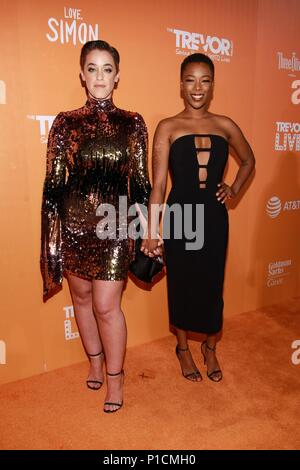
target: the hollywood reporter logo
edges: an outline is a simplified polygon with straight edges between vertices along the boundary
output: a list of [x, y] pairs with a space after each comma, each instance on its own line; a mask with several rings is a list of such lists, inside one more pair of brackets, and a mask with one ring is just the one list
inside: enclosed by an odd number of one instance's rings
[[59, 19], [52, 17], [48, 19], [49, 32], [45, 35], [50, 42], [59, 42], [62, 44], [71, 43], [75, 46], [78, 42], [84, 45], [87, 41], [96, 40], [99, 38], [99, 25], [97, 24], [92, 25], [84, 22], [81, 9], [69, 7], [64, 7], [63, 11], [64, 19]]

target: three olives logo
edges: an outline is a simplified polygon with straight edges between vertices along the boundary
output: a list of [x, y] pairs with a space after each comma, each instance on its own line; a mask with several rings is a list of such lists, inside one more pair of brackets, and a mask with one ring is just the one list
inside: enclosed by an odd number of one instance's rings
[[[281, 70], [287, 71], [290, 77], [296, 77], [296, 73], [300, 71], [300, 60], [297, 56], [296, 52], [292, 52], [292, 53], [288, 55], [284, 55], [283, 51], [279, 51], [277, 54], [277, 59], [278, 69]], [[292, 93], [291, 94], [291, 101], [293, 105], [300, 105], [300, 80], [296, 78], [291, 84]]]
[[270, 218], [275, 218], [280, 214], [282, 207], [280, 199], [276, 196], [274, 196], [270, 198], [267, 203], [266, 210], [267, 213]]

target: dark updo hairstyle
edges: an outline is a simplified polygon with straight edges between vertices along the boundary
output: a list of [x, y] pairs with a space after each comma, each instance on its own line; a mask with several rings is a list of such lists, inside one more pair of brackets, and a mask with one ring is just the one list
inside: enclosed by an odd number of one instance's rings
[[87, 55], [92, 51], [95, 50], [105, 51], [109, 52], [112, 56], [116, 66], [117, 71], [119, 71], [120, 56], [117, 50], [108, 43], [104, 41], [100, 40], [96, 40], [92, 41], [89, 41], [84, 44], [81, 50], [80, 59], [80, 65], [82, 70], [83, 70]]
[[207, 55], [200, 53], [195, 53], [186, 57], [183, 61], [181, 65], [181, 75], [180, 73], [181, 78], [182, 78], [184, 71], [188, 64], [193, 63], [204, 63], [208, 65], [212, 74], [212, 78], [214, 81], [214, 65], [212, 61]]

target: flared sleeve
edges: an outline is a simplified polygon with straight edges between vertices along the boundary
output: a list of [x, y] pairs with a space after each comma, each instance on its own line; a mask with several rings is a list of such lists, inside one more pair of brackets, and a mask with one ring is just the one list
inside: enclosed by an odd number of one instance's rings
[[147, 206], [151, 191], [151, 187], [148, 170], [148, 161], [147, 157], [148, 153], [148, 132], [143, 117], [137, 113], [135, 113], [133, 131], [130, 137], [131, 166], [130, 171], [130, 196], [131, 204], [137, 203]]
[[43, 299], [45, 301], [61, 287], [63, 277], [62, 254], [61, 224], [60, 211], [66, 177], [66, 125], [63, 113], [61, 113], [55, 119], [49, 133], [47, 149], [46, 175], [43, 188], [42, 206], [41, 249], [40, 263], [43, 280]]

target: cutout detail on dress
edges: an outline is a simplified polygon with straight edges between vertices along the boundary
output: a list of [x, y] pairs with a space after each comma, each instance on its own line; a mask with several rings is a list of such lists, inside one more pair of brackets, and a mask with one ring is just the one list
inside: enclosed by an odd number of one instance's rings
[[206, 189], [206, 183], [208, 174], [207, 172], [207, 168], [210, 157], [211, 147], [211, 141], [210, 137], [206, 136], [195, 136], [194, 139], [195, 148], [197, 155], [197, 160], [199, 168], [199, 189]]

